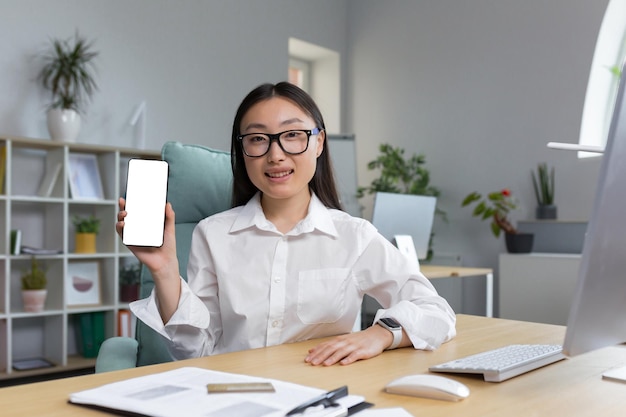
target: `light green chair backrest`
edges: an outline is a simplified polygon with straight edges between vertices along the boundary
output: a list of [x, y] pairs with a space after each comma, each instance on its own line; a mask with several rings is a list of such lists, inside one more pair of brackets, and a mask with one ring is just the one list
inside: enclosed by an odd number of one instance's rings
[[[189, 254], [192, 231], [199, 221], [213, 214], [229, 209], [231, 205], [232, 185], [232, 172], [230, 162], [230, 153], [211, 149], [200, 145], [188, 145], [177, 142], [166, 142], [162, 148], [162, 159], [169, 163], [168, 195], [167, 199], [172, 205], [176, 215], [176, 233], [177, 253], [181, 276], [186, 280], [187, 263]], [[138, 343], [137, 366], [140, 366], [172, 361], [161, 336], [138, 320], [136, 328], [136, 338]], [[148, 269], [142, 266], [140, 294], [142, 298], [148, 297], [154, 286], [153, 279]]]

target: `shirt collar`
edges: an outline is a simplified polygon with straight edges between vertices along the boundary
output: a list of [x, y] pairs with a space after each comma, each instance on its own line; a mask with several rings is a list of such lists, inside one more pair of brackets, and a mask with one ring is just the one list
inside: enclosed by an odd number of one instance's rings
[[[290, 231], [285, 235], [295, 236], [304, 233], [309, 233], [316, 229], [331, 236], [335, 237], [339, 234], [336, 229], [329, 210], [317, 197], [313, 192], [311, 198], [308, 210], [307, 216], [302, 220]], [[271, 222], [267, 220], [263, 212], [260, 202], [261, 193], [257, 192], [240, 211], [233, 223], [230, 232], [237, 232], [252, 227], [256, 227], [261, 230], [277, 233], [280, 233]]]

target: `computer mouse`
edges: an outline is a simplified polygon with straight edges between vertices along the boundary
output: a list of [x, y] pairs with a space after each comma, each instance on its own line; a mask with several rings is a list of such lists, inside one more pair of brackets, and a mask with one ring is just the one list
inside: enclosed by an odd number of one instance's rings
[[398, 378], [388, 383], [385, 387], [385, 391], [389, 393], [442, 400], [453, 401], [458, 401], [468, 397], [470, 393], [469, 387], [455, 380], [441, 376], [426, 374], [417, 374], [415, 375], [409, 375]]

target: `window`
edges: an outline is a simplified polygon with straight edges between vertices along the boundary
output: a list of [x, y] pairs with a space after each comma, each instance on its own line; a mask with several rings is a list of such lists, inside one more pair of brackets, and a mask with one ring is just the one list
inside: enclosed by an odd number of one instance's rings
[[289, 38], [289, 57], [288, 80], [302, 88], [310, 94], [319, 106], [325, 118], [326, 130], [330, 133], [341, 133], [341, 122], [340, 99], [341, 95], [340, 82], [340, 56], [338, 52], [307, 42], [294, 38]]
[[291, 57], [289, 60], [289, 68], [288, 81], [293, 84], [297, 86], [310, 93], [311, 63], [303, 59]]
[[[593, 58], [585, 99], [581, 125], [579, 144], [604, 147], [606, 142], [616, 96], [620, 70], [626, 56], [626, 0], [610, 0], [605, 13], [599, 33]], [[578, 152], [579, 157], [597, 156], [597, 153]]]

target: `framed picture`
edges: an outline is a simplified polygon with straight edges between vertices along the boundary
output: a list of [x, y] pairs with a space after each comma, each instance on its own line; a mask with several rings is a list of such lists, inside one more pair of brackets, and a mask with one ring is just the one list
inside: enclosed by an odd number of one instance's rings
[[104, 197], [101, 179], [99, 172], [98, 163], [96, 155], [90, 154], [82, 154], [74, 153], [69, 155], [69, 179], [71, 196], [75, 199], [85, 199], [90, 200], [103, 199]]
[[100, 281], [100, 264], [96, 261], [73, 261], [68, 263], [67, 273], [65, 282], [66, 294], [66, 304], [69, 306], [96, 305], [101, 304]]

